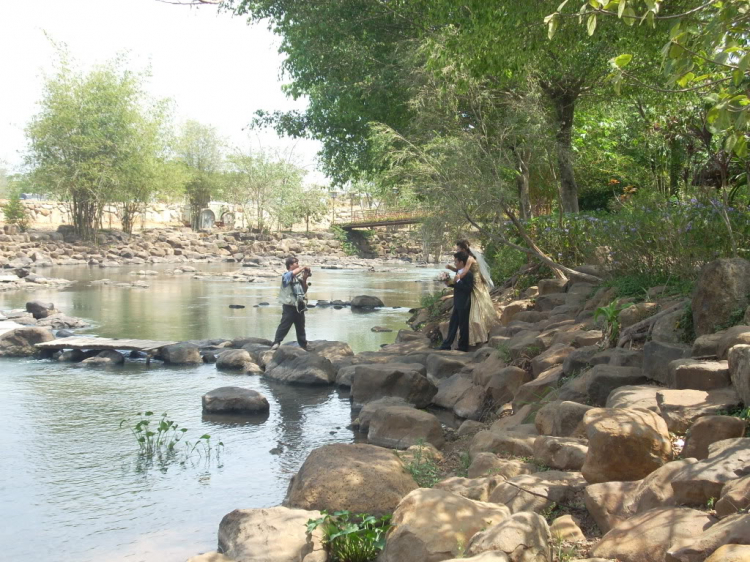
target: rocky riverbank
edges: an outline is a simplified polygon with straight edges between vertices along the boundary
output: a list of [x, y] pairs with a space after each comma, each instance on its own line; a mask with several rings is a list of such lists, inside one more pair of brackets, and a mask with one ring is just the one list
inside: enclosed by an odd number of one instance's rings
[[[594, 320], [594, 311], [618, 298], [612, 288], [547, 279], [519, 295], [510, 288], [493, 297], [501, 319], [487, 345], [468, 353], [435, 350], [431, 336], [445, 329], [444, 318], [416, 311], [412, 321], [423, 331], [404, 330], [379, 351], [354, 354], [345, 342], [312, 341], [307, 352], [289, 344], [270, 351], [269, 341], [254, 337], [186, 342], [164, 347], [157, 356], [168, 364], [215, 362], [216, 367], [298, 385], [338, 385], [349, 389], [356, 427], [369, 443], [327, 445], [312, 452], [292, 480], [282, 506], [268, 509], [236, 509], [219, 522], [218, 551], [197, 556], [191, 561], [327, 561], [319, 533], [307, 534], [305, 522], [320, 517], [321, 510], [394, 515], [380, 562], [398, 562], [455, 560], [500, 561], [619, 560], [629, 562], [684, 562], [744, 560], [750, 547], [750, 438], [746, 437], [750, 384], [750, 325], [724, 326], [750, 305], [750, 263], [743, 260], [720, 260], [705, 267], [692, 299], [665, 295], [663, 288], [652, 288], [644, 302], [631, 303], [618, 315], [619, 348], [604, 344], [603, 326]], [[241, 415], [266, 412], [268, 402], [240, 387], [223, 387], [202, 397], [205, 412]], [[9, 347], [32, 349], [33, 341], [55, 338], [45, 327], [19, 328], [0, 336], [0, 353]], [[454, 428], [440, 422], [446, 412], [462, 422]], [[56, 359], [79, 361], [91, 359], [62, 354]], [[97, 365], [114, 356], [98, 354]], [[443, 314], [450, 312], [450, 301], [443, 302]]]

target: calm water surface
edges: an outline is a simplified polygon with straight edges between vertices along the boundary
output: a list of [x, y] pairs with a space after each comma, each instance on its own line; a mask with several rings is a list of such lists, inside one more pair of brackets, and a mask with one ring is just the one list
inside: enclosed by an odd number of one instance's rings
[[[348, 396], [332, 388], [312, 389], [279, 385], [261, 378], [220, 372], [211, 365], [181, 368], [130, 361], [122, 368], [96, 369], [48, 361], [0, 359], [0, 420], [6, 441], [0, 470], [0, 542], [5, 560], [32, 558], [47, 561], [181, 561], [199, 552], [215, 549], [218, 523], [232, 509], [274, 506], [282, 501], [289, 480], [311, 450], [329, 442], [351, 442], [355, 437], [346, 427], [351, 420]], [[256, 284], [168, 276], [163, 266], [156, 277], [141, 278], [130, 275], [143, 267], [108, 269], [78, 267], [45, 269], [45, 274], [77, 281], [64, 291], [0, 294], [0, 309], [20, 307], [30, 298], [53, 301], [64, 313], [90, 320], [94, 325], [86, 332], [103, 336], [177, 340], [245, 336], [272, 337], [280, 316], [276, 279]], [[421, 295], [434, 289], [435, 270], [409, 268], [405, 271], [381, 273], [316, 269], [310, 299], [348, 299], [361, 293], [379, 296], [389, 308], [370, 313], [318, 308], [307, 312], [308, 338], [348, 341], [355, 352], [374, 349], [395, 339], [395, 331], [404, 327], [408, 308], [418, 305]], [[164, 412], [188, 430], [187, 439], [207, 433], [226, 444], [220, 464], [197, 462], [144, 468], [137, 461], [135, 441], [118, 423], [142, 410]], [[268, 419], [233, 420], [207, 419], [201, 415], [200, 396], [211, 389], [232, 384], [260, 391], [272, 404]], [[130, 289], [88, 284], [103, 277], [116, 281], [147, 280], [149, 289]], [[206, 271], [233, 271], [236, 265], [197, 266]], [[391, 327], [394, 333], [371, 333], [374, 325]], [[229, 309], [228, 304], [245, 304], [245, 309]], [[270, 306], [253, 306], [268, 301]]]

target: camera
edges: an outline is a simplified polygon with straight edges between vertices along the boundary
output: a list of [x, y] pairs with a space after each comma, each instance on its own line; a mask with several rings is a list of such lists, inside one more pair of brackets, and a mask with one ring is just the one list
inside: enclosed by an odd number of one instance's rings
[[307, 266], [304, 270], [308, 277], [310, 277], [312, 276], [312, 272], [310, 268], [308, 267]]

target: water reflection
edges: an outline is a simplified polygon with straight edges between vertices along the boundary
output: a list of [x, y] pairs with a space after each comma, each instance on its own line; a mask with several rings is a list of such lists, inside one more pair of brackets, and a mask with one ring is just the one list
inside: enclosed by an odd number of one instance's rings
[[[81, 367], [54, 361], [14, 360], [0, 361], [0, 418], [5, 438], [4, 462], [0, 464], [0, 515], [6, 523], [0, 529], [4, 558], [12, 560], [28, 557], [59, 561], [181, 561], [198, 552], [215, 548], [217, 527], [221, 517], [233, 509], [279, 505], [285, 494], [289, 479], [312, 449], [328, 443], [350, 442], [358, 438], [348, 428], [351, 419], [348, 392], [325, 388], [291, 387], [256, 377], [217, 371], [213, 365], [173, 367], [130, 360], [118, 368]], [[66, 291], [0, 294], [0, 308], [21, 307], [30, 298], [51, 301], [68, 314], [88, 318], [96, 322], [90, 332], [112, 337], [192, 339], [272, 335], [281, 312], [274, 304], [276, 283], [244, 284], [170, 277], [163, 273], [147, 280], [153, 287], [143, 290], [88, 284], [96, 278], [133, 281], [127, 269], [56, 268], [50, 275], [81, 280]], [[431, 282], [415, 283], [415, 279], [429, 280], [435, 273], [417, 269], [401, 274], [379, 274], [338, 271], [316, 271], [313, 298], [348, 300], [359, 294], [373, 294], [399, 310], [387, 309], [360, 315], [348, 309], [315, 308], [307, 314], [310, 339], [347, 340], [356, 351], [371, 350], [393, 341], [396, 333], [373, 333], [369, 329], [376, 324], [397, 330], [404, 326], [406, 307], [416, 306], [422, 293], [433, 288]], [[206, 467], [202, 462], [168, 465], [166, 471], [144, 469], [138, 460], [138, 448], [130, 432], [118, 428], [120, 421], [146, 410], [169, 413], [170, 418], [189, 430], [185, 439], [195, 440], [207, 432], [213, 441], [225, 443], [221, 466]], [[259, 391], [268, 398], [271, 408], [265, 419], [206, 416], [202, 414], [201, 395], [220, 386], [239, 386]], [[246, 304], [246, 309], [228, 309], [230, 303]], [[264, 300], [273, 303], [268, 307], [251, 307]]]

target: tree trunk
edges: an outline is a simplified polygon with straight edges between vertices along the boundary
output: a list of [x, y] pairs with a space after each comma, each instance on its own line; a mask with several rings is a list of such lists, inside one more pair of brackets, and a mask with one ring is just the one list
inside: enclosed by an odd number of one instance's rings
[[518, 173], [516, 179], [520, 205], [520, 212], [521, 218], [525, 220], [532, 218], [532, 212], [529, 194], [530, 175], [528, 165], [528, 161], [530, 154], [530, 150], [521, 150], [516, 152], [518, 161]]
[[556, 143], [558, 164], [560, 179], [560, 193], [563, 213], [575, 213], [579, 212], [577, 187], [572, 162], [572, 134], [575, 105], [578, 96], [577, 92], [554, 92], [550, 96], [554, 107], [558, 128], [556, 135]]

